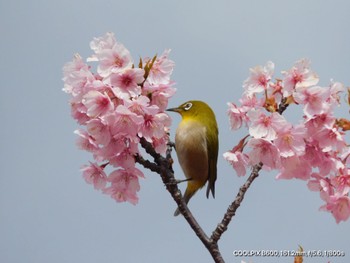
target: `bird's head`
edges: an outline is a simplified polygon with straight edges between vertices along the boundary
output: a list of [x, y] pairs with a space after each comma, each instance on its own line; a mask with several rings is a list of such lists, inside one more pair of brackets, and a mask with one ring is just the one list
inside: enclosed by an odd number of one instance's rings
[[215, 120], [215, 116], [212, 110], [206, 103], [201, 101], [192, 100], [186, 102], [175, 108], [171, 108], [167, 109], [167, 111], [171, 111], [179, 113], [182, 117], [183, 119], [192, 118], [196, 118], [200, 119], [205, 118], [212, 118], [213, 115]]

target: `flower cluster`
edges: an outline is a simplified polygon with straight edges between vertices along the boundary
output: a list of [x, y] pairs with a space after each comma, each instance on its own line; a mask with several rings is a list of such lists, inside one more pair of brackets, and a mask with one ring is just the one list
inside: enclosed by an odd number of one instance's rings
[[[167, 106], [169, 98], [175, 93], [174, 83], [170, 78], [175, 64], [168, 57], [170, 51], [168, 49], [159, 57], [141, 59], [136, 67], [130, 53], [122, 44], [116, 41], [113, 33], [108, 33], [104, 37], [95, 38], [90, 44], [93, 54], [86, 62], [98, 62], [96, 73], [92, 72], [91, 67], [84, 62], [80, 55], [76, 54], [72, 62], [67, 63], [63, 69], [64, 91], [72, 96], [70, 101], [72, 116], [84, 128], [74, 131], [78, 136], [77, 144], [79, 148], [92, 153], [94, 161], [82, 168], [83, 176], [88, 183], [93, 184], [95, 188], [112, 197], [118, 202], [129, 202], [135, 205], [138, 200], [137, 193], [140, 188], [138, 179], [143, 177], [143, 173], [135, 167], [135, 156], [139, 154], [139, 142], [142, 137], [154, 146], [157, 153], [164, 153], [168, 140], [168, 132], [171, 121], [170, 117], [164, 112]], [[107, 175], [105, 167], [110, 164], [115, 169]]]
[[[310, 68], [308, 60], [303, 59], [297, 62], [290, 70], [282, 72], [282, 78], [273, 80], [274, 66], [273, 62], [267, 62], [265, 66], [258, 66], [250, 69], [250, 75], [243, 85], [244, 91], [239, 105], [229, 103], [228, 115], [232, 129], [238, 129], [244, 126], [248, 129], [249, 135], [242, 139], [239, 144], [230, 151], [224, 153], [224, 158], [231, 163], [239, 176], [245, 175], [247, 167], [260, 163], [264, 164], [263, 169], [274, 170], [278, 171], [277, 179], [290, 179], [295, 178], [305, 180], [310, 190], [319, 192], [321, 199], [326, 203], [319, 209], [331, 212], [337, 223], [347, 220], [350, 216], [350, 168], [348, 164], [348, 158], [350, 150], [345, 140], [345, 131], [349, 130], [349, 121], [345, 119], [337, 119], [334, 115], [334, 110], [340, 103], [340, 96], [346, 90], [340, 82], [331, 82], [328, 87], [318, 86], [319, 78]], [[295, 125], [290, 122], [281, 114], [291, 103], [302, 107], [303, 112], [301, 121]]]

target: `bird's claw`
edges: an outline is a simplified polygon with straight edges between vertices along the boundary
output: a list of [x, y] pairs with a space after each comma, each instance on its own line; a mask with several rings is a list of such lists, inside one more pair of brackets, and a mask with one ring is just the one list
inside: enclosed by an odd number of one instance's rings
[[180, 180], [177, 179], [173, 180], [170, 182], [166, 183], [166, 185], [175, 185], [185, 182], [193, 180], [191, 179], [193, 178], [189, 178]]

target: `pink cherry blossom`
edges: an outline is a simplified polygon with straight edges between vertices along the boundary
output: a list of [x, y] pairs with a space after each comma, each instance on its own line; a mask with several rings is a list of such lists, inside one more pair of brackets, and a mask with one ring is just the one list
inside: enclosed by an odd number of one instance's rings
[[337, 192], [341, 194], [342, 195], [346, 195], [349, 193], [350, 189], [350, 176], [349, 169], [339, 169], [339, 174], [336, 175], [331, 178], [331, 181]]
[[325, 112], [327, 112], [329, 106], [326, 102], [329, 97], [329, 93], [328, 93], [327, 89], [317, 86], [307, 88], [303, 87], [296, 88], [296, 90], [293, 94], [293, 96], [296, 102], [304, 105], [304, 113], [308, 116], [312, 116], [317, 114], [321, 114]]
[[79, 149], [84, 150], [91, 152], [98, 150], [98, 145], [93, 137], [91, 136], [85, 131], [81, 129], [78, 129], [73, 132], [79, 136], [76, 143]]
[[165, 154], [167, 149], [167, 147], [169, 140], [169, 135], [167, 134], [168, 130], [165, 126], [165, 129], [164, 133], [162, 137], [151, 137], [152, 145], [157, 153], [161, 154]]
[[241, 99], [239, 99], [239, 100], [241, 104], [241, 107], [244, 112], [247, 112], [251, 110], [256, 110], [263, 107], [265, 100], [261, 98], [257, 98], [256, 96], [252, 96], [250, 97], [245, 95], [244, 93]]
[[344, 169], [344, 165], [342, 159], [341, 161], [338, 155], [337, 157], [337, 154], [338, 153], [330, 151], [332, 152], [323, 152], [322, 159], [323, 159], [322, 162], [318, 163], [316, 167], [319, 169], [319, 173], [324, 176], [327, 176], [332, 173], [339, 170], [340, 169]]
[[143, 85], [142, 94], [151, 98], [151, 105], [156, 105], [160, 109], [158, 110], [163, 111], [167, 108], [168, 104], [168, 100], [175, 94], [176, 90], [173, 86], [174, 86], [175, 82], [170, 82], [166, 84], [153, 85], [149, 85], [151, 84], [147, 82]]
[[334, 217], [336, 221], [336, 223], [340, 223], [341, 221], [345, 221], [349, 219], [350, 215], [350, 198], [347, 196], [334, 195], [329, 198], [329, 200], [326, 205], [322, 206], [320, 209], [322, 210], [331, 212]]
[[283, 84], [283, 96], [287, 97], [293, 94], [294, 89], [298, 87], [307, 88], [317, 84], [319, 80], [318, 76], [313, 72], [309, 69], [310, 64], [309, 60], [305, 59], [300, 59], [302, 60], [297, 61], [293, 67], [288, 71], [283, 71], [282, 74], [284, 75]]
[[281, 165], [280, 170], [277, 176], [276, 175], [276, 179], [291, 179], [295, 178], [303, 180], [305, 180], [309, 179], [312, 171], [312, 168], [310, 164], [302, 157], [297, 156], [295, 155], [291, 155], [293, 156], [283, 157], [281, 159]]
[[291, 125], [282, 125], [278, 130], [277, 137], [274, 142], [276, 146], [279, 150], [281, 156], [283, 157], [300, 156], [304, 154], [305, 152], [305, 141], [304, 139], [306, 135], [306, 131], [305, 127], [301, 125], [294, 127]]
[[316, 133], [325, 128], [330, 129], [334, 126], [335, 121], [335, 117], [329, 112], [327, 110], [327, 112], [320, 114], [311, 116], [306, 118], [305, 127], [307, 128], [308, 136], [311, 137]]
[[269, 94], [277, 101], [281, 101], [283, 97], [283, 91], [282, 80], [278, 79], [277, 79], [275, 83], [270, 83], [270, 84], [268, 88]]
[[76, 96], [81, 93], [84, 93], [86, 88], [87, 84], [94, 82], [95, 78], [91, 72], [89, 66], [83, 62], [82, 58], [79, 54], [75, 54], [72, 62], [67, 62], [63, 68], [63, 72], [64, 78], [63, 76], [64, 86], [63, 91], [72, 95], [72, 96]]
[[137, 97], [141, 92], [141, 87], [137, 85], [141, 83], [142, 83], [144, 79], [144, 71], [143, 69], [135, 68], [131, 68], [118, 73], [112, 74], [110, 78], [110, 82], [113, 87], [112, 89], [116, 96], [127, 99], [130, 97]]
[[109, 130], [109, 126], [104, 119], [98, 118], [90, 120], [86, 124], [87, 130], [89, 133], [95, 140], [97, 144], [107, 145], [109, 142], [111, 138], [111, 135]]
[[120, 133], [126, 133], [135, 136], [140, 128], [140, 126], [143, 122], [144, 118], [143, 117], [132, 112], [125, 106], [123, 105], [119, 105], [116, 109], [114, 114], [113, 114], [106, 116], [106, 120], [111, 124], [111, 133], [114, 135]]
[[339, 82], [332, 82], [329, 88], [329, 99], [327, 102], [331, 105], [339, 105], [340, 103], [341, 98], [340, 95], [342, 93], [345, 91], [345, 88], [343, 84]]
[[[102, 52], [107, 49], [112, 49], [116, 43], [116, 40], [113, 32], [107, 32], [104, 36], [100, 37], [94, 37], [94, 38], [90, 43], [90, 47], [96, 54], [100, 54]], [[95, 56], [88, 58], [88, 61], [96, 61], [98, 60]]]
[[103, 161], [110, 160], [115, 157], [122, 152], [126, 150], [124, 149], [130, 147], [130, 142], [136, 143], [137, 141], [135, 137], [128, 134], [118, 133], [110, 139], [109, 143], [106, 145], [101, 146], [98, 151], [95, 152], [94, 158], [98, 161]]
[[250, 69], [250, 74], [249, 78], [244, 81], [243, 87], [248, 97], [250, 97], [256, 93], [260, 93], [266, 90], [268, 86], [274, 72], [274, 65], [275, 64], [270, 61], [268, 61], [265, 66], [260, 66], [260, 65]]
[[249, 134], [255, 138], [264, 138], [268, 140], [272, 140], [276, 139], [277, 135], [276, 129], [283, 126], [287, 125], [287, 122], [283, 116], [276, 112], [275, 112], [270, 115], [266, 115], [264, 112], [260, 111], [251, 111], [247, 113], [251, 123], [249, 127]]
[[342, 152], [346, 146], [343, 136], [337, 129], [338, 128], [333, 128], [329, 129], [326, 128], [322, 129], [318, 132], [314, 134], [314, 140], [318, 141], [319, 146], [322, 150], [324, 152], [328, 152], [332, 150], [335, 150], [339, 152]]
[[164, 136], [166, 127], [170, 126], [171, 122], [171, 120], [169, 116], [165, 113], [159, 113], [155, 115], [145, 115], [144, 118], [144, 122], [141, 124], [140, 129], [138, 134], [140, 137], [144, 137], [147, 141], [152, 142], [152, 137], [160, 138]]
[[119, 141], [124, 143], [117, 149], [116, 148], [115, 154], [114, 156], [110, 158], [110, 164], [116, 167], [122, 167], [125, 169], [130, 169], [134, 167], [135, 167], [135, 158], [134, 156], [139, 153], [138, 148], [138, 140], [136, 140], [132, 137], [126, 136], [119, 136]]
[[90, 120], [90, 118], [87, 114], [87, 110], [86, 106], [82, 103], [81, 102], [75, 103], [76, 102], [71, 102], [71, 116], [81, 125], [87, 124], [85, 123]]
[[156, 60], [153, 65], [151, 69], [148, 77], [147, 80], [151, 85], [168, 84], [170, 81], [170, 77], [173, 71], [175, 63], [167, 57], [169, 57], [170, 49], [164, 51], [162, 55], [158, 58]]
[[83, 176], [86, 182], [90, 184], [93, 184], [95, 189], [100, 190], [100, 189], [104, 189], [107, 183], [107, 177], [102, 167], [95, 163], [90, 162], [90, 165], [84, 165], [81, 170], [83, 172]]
[[83, 98], [82, 102], [87, 108], [87, 115], [90, 117], [95, 117], [100, 116], [106, 114], [110, 112], [114, 109], [114, 106], [109, 96], [105, 93], [104, 94], [98, 91], [92, 90], [87, 93]]
[[133, 63], [132, 58], [129, 51], [122, 44], [117, 42], [114, 37], [114, 33], [108, 33], [104, 36], [99, 38], [95, 38], [90, 44], [91, 48], [95, 51], [95, 54], [88, 59], [88, 61], [98, 61], [99, 63], [97, 68], [97, 72], [103, 77], [107, 77], [111, 75], [109, 74], [120, 72], [128, 68], [131, 68]]
[[276, 169], [280, 167], [280, 156], [278, 150], [275, 145], [268, 140], [264, 139], [261, 139], [251, 138], [247, 144], [248, 147], [252, 148], [252, 151], [248, 153], [249, 159], [251, 164], [253, 165], [257, 164], [261, 162], [267, 167], [272, 169]]
[[158, 114], [159, 110], [158, 106], [154, 105], [150, 105], [150, 100], [148, 97], [141, 95], [136, 98], [132, 98], [131, 100], [126, 100], [125, 99], [124, 104], [129, 110], [137, 115], [139, 115], [143, 116], [147, 114], [152, 115]]
[[246, 169], [249, 163], [249, 158], [246, 154], [239, 151], [234, 151], [236, 152], [230, 151], [223, 153], [224, 160], [225, 158], [232, 166], [236, 172], [237, 174], [237, 176], [244, 176], [246, 173]]
[[327, 158], [324, 152], [319, 148], [317, 144], [306, 143], [305, 152], [304, 158], [309, 162], [312, 167], [318, 167], [322, 175], [326, 175], [330, 172], [331, 167], [328, 162], [324, 162], [328, 159]]
[[[64, 91], [71, 96], [70, 101], [72, 116], [83, 127], [75, 132], [78, 136], [77, 145], [81, 149], [91, 152], [95, 161], [106, 163], [99, 166], [96, 162], [83, 167], [83, 175], [87, 182], [94, 184], [95, 188], [103, 190], [119, 202], [127, 201], [135, 204], [138, 200], [136, 193], [139, 189], [138, 178], [143, 176], [141, 172], [135, 168], [135, 155], [139, 153], [140, 137], [144, 136], [153, 146], [157, 152], [164, 154], [166, 150], [169, 139], [168, 131], [172, 119], [163, 111], [167, 108], [168, 100], [175, 94], [174, 82], [170, 79], [175, 63], [169, 59], [169, 50], [167, 50], [151, 64], [151, 60], [147, 59], [139, 66], [143, 68], [135, 68], [130, 52], [120, 43], [116, 40], [113, 33], [108, 33], [102, 37], [94, 38], [90, 45], [94, 54], [87, 59], [88, 62], [97, 62], [97, 73], [92, 73], [92, 67], [84, 63], [82, 58], [77, 54], [72, 61], [66, 64], [63, 69]], [[108, 164], [119, 169], [110, 174], [108, 181], [111, 185], [106, 188], [106, 175], [103, 170]], [[145, 69], [150, 70], [145, 81]]]
[[[243, 97], [239, 100], [240, 105], [229, 103], [228, 115], [232, 129], [249, 128], [249, 135], [243, 138], [237, 146], [223, 155], [236, 171], [238, 176], [246, 175], [247, 167], [261, 162], [265, 170], [277, 169], [277, 179], [298, 179], [305, 180], [310, 190], [319, 192], [321, 199], [326, 203], [321, 209], [332, 213], [337, 223], [347, 220], [350, 216], [350, 177], [349, 173], [350, 151], [344, 132], [339, 124], [339, 118], [334, 112], [341, 102], [342, 94], [345, 90], [343, 84], [332, 81], [327, 88], [316, 86], [320, 78], [310, 69], [309, 60], [303, 59], [296, 62], [290, 70], [282, 72], [282, 78], [273, 82], [274, 64], [270, 61], [264, 66], [257, 66], [251, 69], [249, 77], [243, 83]], [[137, 193], [140, 189], [139, 178], [143, 176], [142, 172], [136, 168], [135, 155], [139, 154], [140, 138], [145, 138], [159, 154], [165, 154], [169, 138], [171, 119], [164, 111], [175, 92], [174, 83], [170, 78], [174, 68], [174, 62], [169, 59], [169, 49], [156, 58], [152, 67], [150, 58], [144, 59], [139, 68], [135, 67], [130, 52], [116, 40], [112, 32], [91, 41], [90, 46], [94, 53], [87, 61], [97, 61], [97, 73], [93, 73], [91, 66], [87, 65], [78, 54], [63, 67], [64, 91], [69, 94], [72, 116], [83, 128], [74, 132], [78, 135], [77, 144], [79, 148], [91, 152], [96, 162], [105, 162], [101, 165], [92, 162], [82, 168], [84, 179], [119, 202], [137, 203], [138, 199]], [[288, 108], [302, 106], [304, 115], [298, 124], [293, 125], [275, 110], [288, 105]], [[108, 165], [115, 167], [114, 171], [107, 176], [104, 169]], [[242, 152], [248, 148], [248, 152]]]
[[229, 108], [227, 112], [228, 116], [229, 116], [230, 126], [232, 130], [235, 130], [240, 129], [244, 121], [246, 123], [248, 119], [246, 115], [246, 113], [242, 107], [238, 107], [233, 103], [228, 103], [226, 104], [230, 107]]
[[307, 185], [310, 190], [313, 191], [320, 192], [320, 195], [321, 199], [327, 202], [329, 200], [330, 196], [334, 194], [334, 190], [332, 185], [330, 179], [326, 177], [324, 177], [317, 173], [312, 173], [311, 176], [312, 179], [310, 179]]
[[[343, 203], [339, 204], [335, 197], [344, 196], [348, 197], [350, 191], [348, 169], [350, 152], [349, 147], [345, 140], [345, 130], [339, 131], [344, 128], [339, 125], [339, 120], [334, 113], [335, 106], [339, 106], [342, 94], [345, 90], [343, 84], [332, 81], [330, 86], [326, 88], [315, 86], [319, 80], [316, 74], [310, 70], [308, 60], [303, 59], [297, 62], [291, 70], [282, 73], [285, 78], [276, 80], [275, 84], [271, 82], [273, 71], [264, 70], [261, 66], [252, 69], [249, 77], [244, 83], [244, 92], [240, 101], [242, 106], [237, 106], [233, 103], [228, 104], [230, 121], [233, 128], [242, 128], [244, 122], [248, 122], [249, 135], [253, 137], [246, 144], [252, 149], [247, 154], [250, 166], [260, 162], [264, 164], [263, 168], [271, 170], [277, 169], [277, 179], [299, 179], [307, 181], [310, 190], [318, 191], [322, 200], [326, 202], [325, 210], [330, 211], [338, 221], [348, 217], [346, 211], [343, 215], [339, 211], [339, 207], [348, 207]], [[280, 106], [285, 107], [288, 103], [288, 109], [293, 107], [302, 106], [304, 114], [298, 125], [293, 125], [275, 111]], [[239, 162], [236, 151], [232, 150], [223, 155], [241, 175], [245, 169], [244, 161]], [[241, 157], [246, 153], [240, 152]]]
[[136, 168], [131, 169], [119, 169], [112, 172], [108, 177], [108, 181], [111, 182], [111, 186], [107, 187], [103, 192], [109, 195], [118, 202], [129, 202], [135, 205], [138, 201], [137, 193], [140, 189], [139, 178], [143, 176], [142, 172]]

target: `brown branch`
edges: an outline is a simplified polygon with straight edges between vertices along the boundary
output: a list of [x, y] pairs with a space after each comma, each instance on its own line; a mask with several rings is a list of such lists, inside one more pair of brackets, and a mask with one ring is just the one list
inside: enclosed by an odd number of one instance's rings
[[[211, 236], [211, 238], [212, 242], [217, 243], [218, 241], [221, 237], [223, 233], [227, 230], [228, 226], [232, 219], [235, 215], [237, 210], [241, 204], [244, 198], [245, 194], [254, 180], [259, 176], [259, 172], [263, 165], [260, 161], [260, 163], [253, 166], [252, 171], [246, 182], [241, 186], [239, 191], [234, 200], [230, 205], [227, 210], [222, 220], [213, 232]], [[287, 98], [283, 98], [278, 108], [278, 113], [281, 114], [286, 110], [289, 105], [287, 102]]]
[[283, 98], [281, 101], [281, 103], [279, 105], [278, 109], [278, 113], [281, 114], [286, 110], [289, 105], [287, 102], [287, 98]]
[[192, 214], [184, 200], [183, 200], [181, 192], [178, 187], [172, 168], [171, 147], [172, 149], [173, 144], [169, 143], [167, 149], [166, 158], [162, 156], [154, 150], [152, 144], [148, 142], [142, 137], [140, 140], [141, 145], [149, 155], [150, 155], [154, 158], [154, 162], [147, 161], [139, 155], [135, 156], [135, 161], [139, 163], [145, 167], [155, 172], [159, 173], [165, 186], [167, 190], [171, 195], [178, 206], [179, 210], [192, 229], [207, 249], [213, 258], [216, 263], [224, 263], [224, 262], [217, 244], [217, 242], [213, 242], [205, 233]]
[[227, 229], [229, 224], [236, 213], [236, 211], [241, 204], [244, 198], [245, 194], [254, 180], [259, 176], [259, 172], [261, 169], [263, 164], [259, 162], [259, 164], [254, 165], [251, 173], [246, 182], [241, 186], [239, 191], [234, 200], [229, 206], [222, 220], [213, 232], [211, 236], [211, 240], [216, 243], [217, 243], [221, 236]]
[[148, 169], [154, 172], [159, 173], [160, 173], [160, 168], [157, 164], [153, 163], [148, 160], [144, 159], [141, 155], [137, 154], [136, 156], [135, 154], [135, 161], [142, 165], [143, 167]]

